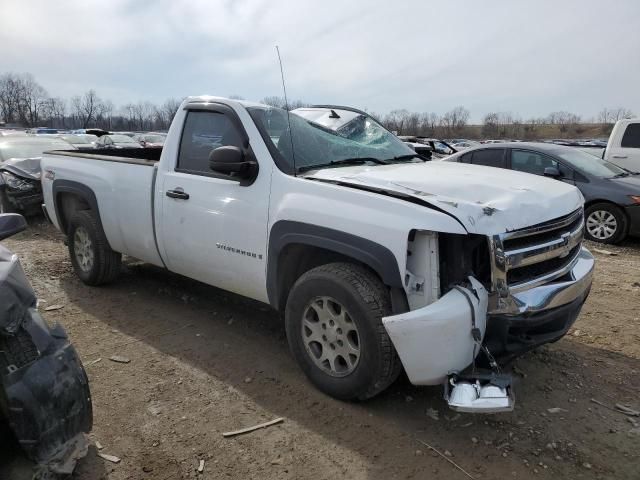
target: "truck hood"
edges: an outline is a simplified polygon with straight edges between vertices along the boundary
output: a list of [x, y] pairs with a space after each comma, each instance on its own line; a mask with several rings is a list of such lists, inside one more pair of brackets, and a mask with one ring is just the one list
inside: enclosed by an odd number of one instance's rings
[[320, 169], [306, 173], [305, 178], [369, 188], [373, 190], [407, 195], [425, 202], [457, 218], [470, 233], [492, 235], [520, 229], [548, 221], [568, 214], [583, 206], [584, 199], [578, 189], [560, 181], [534, 175], [496, 168], [437, 161], [433, 162], [368, 166], [356, 166]]

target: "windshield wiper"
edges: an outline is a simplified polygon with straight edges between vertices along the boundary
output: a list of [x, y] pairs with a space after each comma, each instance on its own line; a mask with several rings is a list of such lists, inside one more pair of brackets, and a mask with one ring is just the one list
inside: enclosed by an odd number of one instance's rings
[[307, 165], [296, 168], [298, 172], [303, 172], [316, 169], [335, 166], [346, 165], [360, 165], [365, 163], [370, 162], [377, 164], [388, 164], [388, 162], [374, 157], [357, 157], [353, 158], [350, 158], [332, 161], [327, 163], [311, 165]]
[[423, 160], [423, 161], [427, 161], [424, 157], [417, 153], [413, 153], [415, 154], [408, 154], [404, 155], [396, 156], [392, 158], [388, 159], [388, 161], [396, 161], [409, 160], [415, 158], [419, 158]]
[[631, 174], [628, 172], [624, 172], [617, 174], [612, 177], [613, 178], [621, 178], [629, 176]]

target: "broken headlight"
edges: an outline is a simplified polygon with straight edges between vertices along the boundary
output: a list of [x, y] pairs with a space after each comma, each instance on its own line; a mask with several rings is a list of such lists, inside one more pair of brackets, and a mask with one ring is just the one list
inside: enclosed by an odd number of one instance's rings
[[36, 185], [31, 181], [23, 179], [8, 172], [1, 172], [7, 185], [10, 189], [19, 191], [24, 192], [35, 189]]

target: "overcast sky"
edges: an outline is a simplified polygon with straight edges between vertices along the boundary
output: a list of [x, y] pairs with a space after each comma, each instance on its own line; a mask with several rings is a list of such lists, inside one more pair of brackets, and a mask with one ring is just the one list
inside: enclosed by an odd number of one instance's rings
[[511, 111], [527, 118], [565, 109], [587, 117], [596, 115], [602, 107], [625, 106], [640, 115], [640, 0], [522, 1], [462, 0], [416, 1], [198, 0], [77, 0], [0, 0], [0, 72], [31, 72], [52, 96], [68, 97], [91, 88], [117, 105], [140, 100], [162, 102], [165, 98], [199, 94], [227, 95], [236, 94], [252, 100], [282, 93], [275, 44], [281, 47], [289, 97], [310, 102], [347, 104], [381, 113], [397, 108], [441, 113], [459, 104], [470, 110], [474, 121], [489, 111]]

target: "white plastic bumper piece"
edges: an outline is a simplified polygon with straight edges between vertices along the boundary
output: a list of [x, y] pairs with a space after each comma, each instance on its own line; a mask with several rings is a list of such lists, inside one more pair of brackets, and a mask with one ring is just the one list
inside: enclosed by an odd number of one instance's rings
[[465, 293], [455, 289], [450, 291], [434, 303], [416, 310], [383, 318], [382, 321], [398, 353], [410, 381], [416, 385], [435, 385], [444, 383], [450, 373], [461, 371], [472, 363], [479, 350], [472, 335], [472, 322], [475, 316], [475, 325], [479, 330], [483, 339], [486, 328], [488, 292], [475, 278], [469, 277], [472, 289], [462, 288]]

